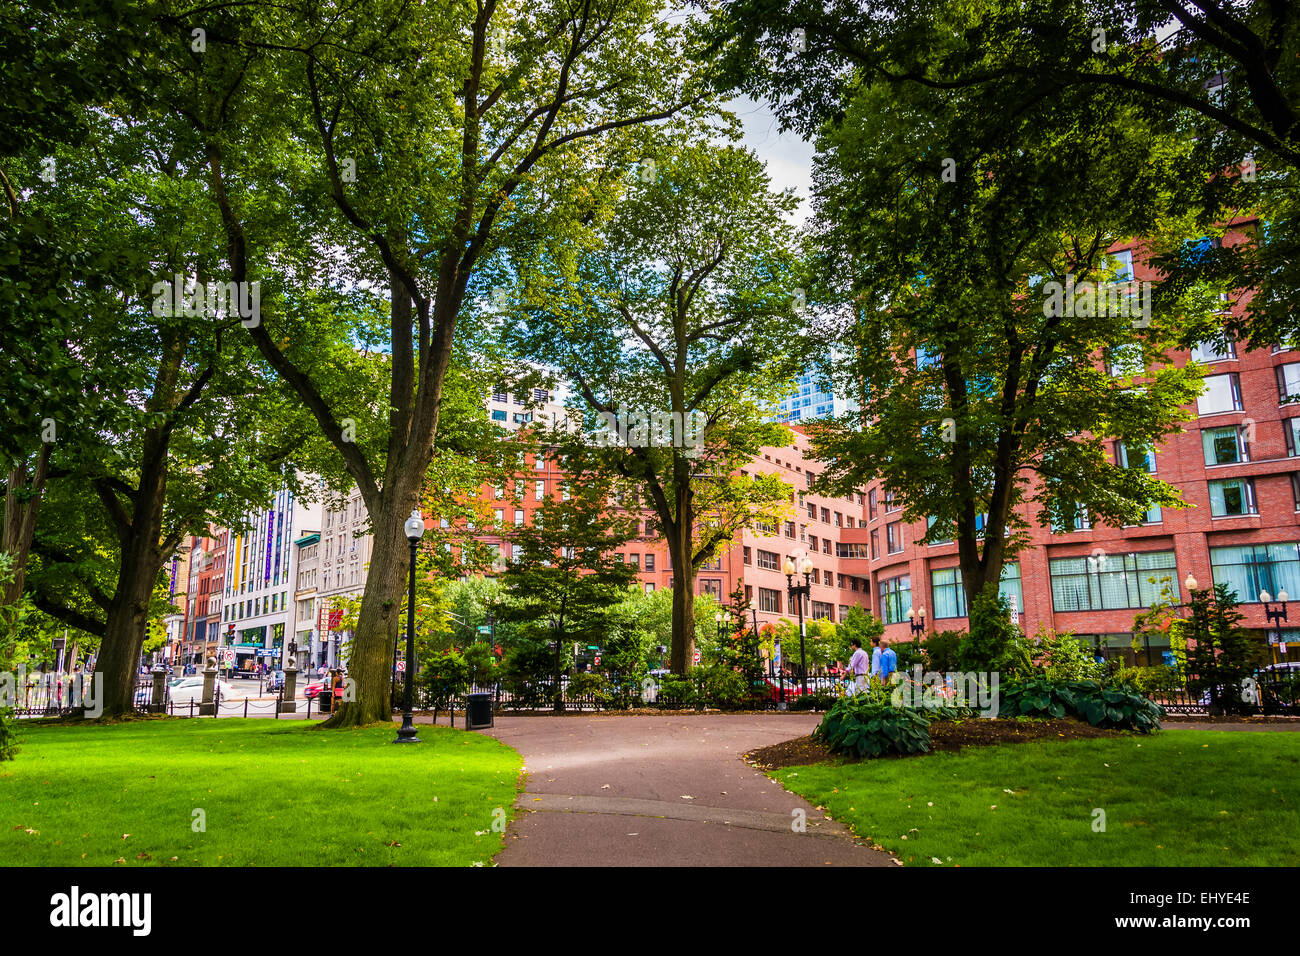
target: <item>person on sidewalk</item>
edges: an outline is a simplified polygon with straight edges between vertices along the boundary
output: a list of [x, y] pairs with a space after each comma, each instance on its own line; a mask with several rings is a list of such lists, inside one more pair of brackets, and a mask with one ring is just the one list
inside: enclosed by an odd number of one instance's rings
[[893, 675], [897, 670], [897, 654], [890, 646], [886, 645], [880, 656], [880, 676], [882, 683], [888, 683]]
[[862, 649], [860, 639], [852, 638], [851, 643], [854, 649], [848, 665], [850, 683], [848, 693], [853, 694], [863, 691], [866, 687], [867, 672], [870, 666], [866, 652]]
[[881, 654], [880, 639], [878, 636], [871, 639], [873, 647], [871, 657], [870, 674], [872, 678], [880, 678]]

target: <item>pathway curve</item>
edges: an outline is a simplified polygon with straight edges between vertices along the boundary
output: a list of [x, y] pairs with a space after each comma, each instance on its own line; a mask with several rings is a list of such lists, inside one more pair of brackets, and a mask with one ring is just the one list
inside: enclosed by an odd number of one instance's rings
[[[585, 714], [569, 716], [498, 716], [494, 730], [485, 731], [518, 750], [523, 756], [528, 781], [516, 804], [520, 811], [507, 834], [506, 847], [495, 859], [502, 866], [796, 866], [803, 865], [892, 866], [891, 856], [858, 843], [847, 829], [740, 760], [747, 751], [807, 734], [818, 724], [819, 714], [631, 716]], [[796, 832], [792, 825], [803, 816], [805, 832]]]

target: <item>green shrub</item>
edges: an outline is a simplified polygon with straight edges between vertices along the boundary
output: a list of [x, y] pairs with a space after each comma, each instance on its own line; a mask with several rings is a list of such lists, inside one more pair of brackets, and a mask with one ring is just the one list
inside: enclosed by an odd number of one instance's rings
[[1157, 729], [1164, 714], [1163, 709], [1132, 689], [1122, 686], [1101, 684], [1095, 681], [1052, 681], [1043, 676], [1013, 683], [1002, 688], [999, 715], [1005, 717], [1028, 716], [1060, 718], [1070, 715], [1096, 726], [1136, 730], [1145, 734]]
[[795, 711], [829, 711], [842, 694], [832, 691], [820, 690], [812, 692], [805, 696], [801, 695], [788, 699], [788, 709]]
[[725, 664], [720, 663], [701, 666], [693, 670], [701, 699], [710, 705], [723, 709], [740, 709], [750, 702], [750, 683], [742, 673]]
[[571, 699], [576, 699], [589, 696], [593, 697], [598, 704], [608, 703], [611, 698], [607, 688], [607, 682], [602, 674], [591, 672], [580, 672], [571, 678], [566, 691], [566, 696]]
[[670, 707], [689, 707], [694, 705], [697, 699], [697, 694], [695, 682], [689, 679], [671, 675], [666, 675], [661, 679], [657, 698], [657, 702], [662, 705]]
[[[942, 631], [933, 633], [922, 642], [923, 651], [929, 663], [929, 668], [941, 672], [957, 671], [957, 651], [965, 632], [959, 631]], [[905, 670], [900, 657], [899, 671]]]
[[469, 668], [462, 656], [454, 651], [443, 651], [426, 658], [417, 678], [416, 685], [426, 706], [436, 710], [448, 708], [452, 701], [464, 693], [469, 683]]
[[17, 751], [15, 729], [15, 722], [12, 709], [0, 709], [0, 761], [13, 760]]
[[812, 736], [824, 742], [833, 753], [859, 757], [876, 757], [891, 753], [909, 754], [930, 751], [929, 715], [921, 710], [895, 707], [865, 694], [842, 697], [831, 708], [814, 731]]

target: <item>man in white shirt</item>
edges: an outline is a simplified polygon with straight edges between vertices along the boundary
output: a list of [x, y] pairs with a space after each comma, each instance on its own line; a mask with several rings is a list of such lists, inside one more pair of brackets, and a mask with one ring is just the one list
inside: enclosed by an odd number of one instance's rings
[[873, 649], [871, 659], [870, 674], [874, 677], [882, 677], [881, 672], [881, 657], [882, 653], [879, 637], [872, 637]]
[[851, 642], [854, 649], [849, 662], [848, 669], [851, 675], [852, 684], [851, 693], [855, 693], [864, 690], [866, 685], [866, 676], [868, 669], [868, 659], [866, 653], [862, 650], [860, 640], [854, 637]]

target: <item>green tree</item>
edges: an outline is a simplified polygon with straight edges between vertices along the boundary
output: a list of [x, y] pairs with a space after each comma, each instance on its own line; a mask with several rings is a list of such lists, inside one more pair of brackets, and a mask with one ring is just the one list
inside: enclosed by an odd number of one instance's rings
[[[839, 317], [841, 350], [825, 371], [841, 389], [861, 395], [861, 411], [848, 419], [811, 427], [816, 455], [830, 462], [821, 484], [839, 494], [876, 479], [904, 505], [904, 521], [929, 520], [928, 542], [956, 540], [967, 598], [997, 587], [1006, 559], [1024, 544], [1030, 525], [1070, 527], [1083, 518], [1118, 526], [1137, 522], [1148, 508], [1181, 506], [1178, 491], [1140, 467], [1125, 467], [1114, 453], [1118, 441], [1134, 466], [1180, 427], [1201, 387], [1199, 367], [1167, 364], [1192, 305], [1180, 299], [1129, 298], [1144, 291], [1128, 282], [1106, 249], [1130, 237], [1188, 229], [1189, 199], [1180, 191], [1187, 145], [1166, 123], [1105, 90], [1072, 90], [1018, 114], [1002, 111], [1014, 99], [982, 101], [979, 111], [956, 92], [880, 81], [856, 90], [840, 121], [826, 128], [819, 140], [817, 237], [827, 280], [817, 298]], [[989, 125], [990, 110], [1003, 120]]]
[[1174, 627], [1187, 648], [1188, 672], [1187, 689], [1194, 695], [1208, 694], [1211, 714], [1240, 713], [1248, 709], [1245, 681], [1266, 658], [1268, 652], [1260, 641], [1239, 625], [1244, 616], [1237, 610], [1236, 594], [1222, 583], [1212, 588], [1193, 590], [1190, 599], [1190, 617], [1175, 620]]
[[516, 529], [512, 541], [520, 550], [519, 556], [510, 562], [500, 580], [512, 602], [502, 609], [503, 619], [517, 623], [520, 634], [539, 644], [549, 640], [554, 645], [553, 680], [554, 710], [563, 711], [562, 683], [564, 650], [569, 642], [600, 643], [607, 631], [612, 610], [620, 604], [637, 570], [630, 564], [615, 558], [613, 552], [636, 534], [636, 523], [621, 513], [611, 513], [609, 505], [613, 484], [609, 479], [579, 476], [569, 481], [564, 497], [550, 497], [533, 513], [534, 524]]
[[788, 445], [789, 430], [768, 420], [771, 399], [787, 392], [803, 348], [797, 312], [801, 284], [797, 244], [786, 217], [795, 204], [791, 194], [771, 192], [762, 163], [743, 149], [680, 141], [665, 135], [655, 145], [653, 163], [621, 184], [624, 192], [601, 227], [598, 245], [570, 259], [539, 262], [520, 281], [521, 317], [514, 330], [521, 352], [557, 368], [572, 382], [583, 406], [572, 411], [592, 430], [584, 435], [557, 431], [555, 440], [568, 460], [628, 480], [641, 498], [626, 505], [648, 509], [668, 544], [674, 596], [670, 667], [683, 675], [693, 661], [694, 635], [691, 620], [697, 572], [743, 529], [758, 520], [775, 521], [789, 511], [790, 487], [775, 477], [741, 471], [762, 445]]
[[[649, 0], [576, 5], [548, 0], [525, 8], [505, 5], [412, 5], [392, 0], [363, 0], [342, 16], [321, 19], [312, 3], [255, 3], [205, 8], [207, 50], [196, 56], [188, 45], [192, 16], [169, 16], [175, 39], [155, 44], [147, 66], [153, 95], [195, 125], [205, 150], [211, 205], [219, 212], [226, 236], [228, 276], [237, 282], [273, 274], [300, 290], [358, 278], [383, 293], [389, 321], [375, 343], [390, 356], [386, 394], [374, 432], [353, 434], [332, 395], [346, 384], [323, 356], [298, 343], [313, 336], [313, 315], [287, 302], [265, 304], [263, 321], [247, 330], [260, 353], [308, 407], [366, 501], [375, 542], [350, 665], [358, 700], [343, 705], [329, 721], [331, 727], [386, 720], [396, 610], [409, 560], [400, 526], [418, 502], [440, 425], [441, 397], [458, 336], [470, 341], [491, 331], [469, 295], [487, 265], [537, 241], [573, 236], [601, 198], [588, 189], [598, 172], [632, 162], [633, 128], [664, 119], [703, 99], [704, 91], [679, 53], [687, 27]], [[318, 260], [290, 273], [282, 264], [296, 246]], [[317, 252], [338, 249], [324, 267]], [[285, 224], [307, 234], [302, 243]]]

